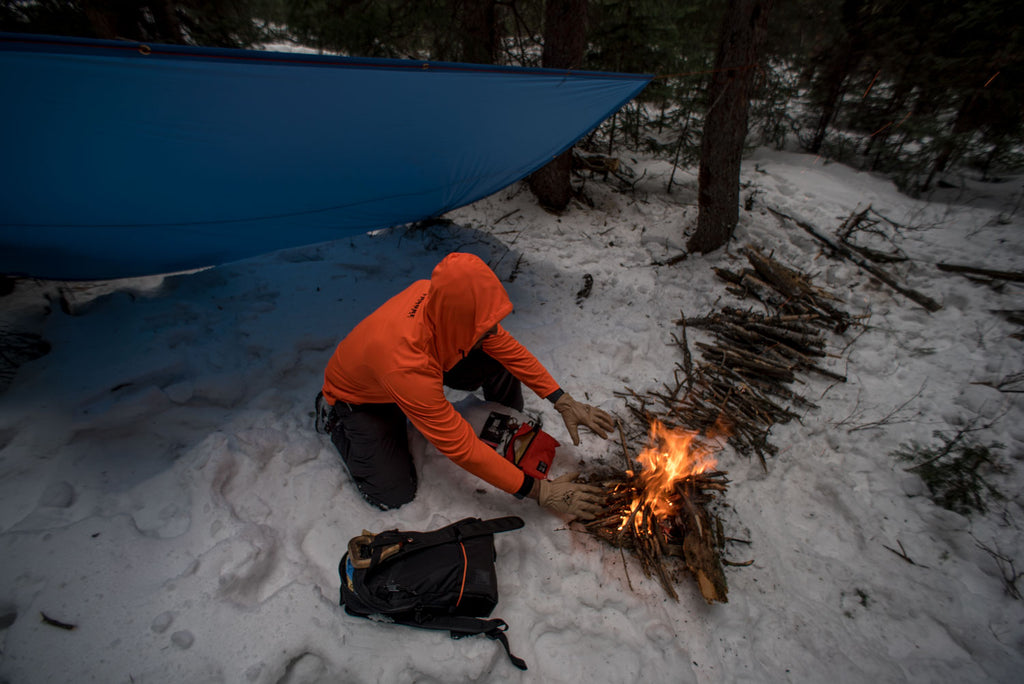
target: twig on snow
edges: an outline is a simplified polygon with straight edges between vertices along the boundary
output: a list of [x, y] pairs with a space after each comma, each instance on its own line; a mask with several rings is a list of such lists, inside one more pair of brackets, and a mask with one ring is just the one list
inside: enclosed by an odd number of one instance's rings
[[896, 542], [899, 547], [899, 551], [883, 544], [883, 547], [897, 555], [909, 564], [927, 569], [927, 567], [916, 562], [908, 555], [899, 539], [897, 538]]

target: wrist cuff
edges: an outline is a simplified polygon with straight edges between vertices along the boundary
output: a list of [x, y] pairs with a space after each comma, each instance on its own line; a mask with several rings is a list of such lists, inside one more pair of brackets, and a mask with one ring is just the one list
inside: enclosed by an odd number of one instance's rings
[[563, 389], [559, 388], [545, 398], [553, 404], [565, 393]]
[[524, 473], [524, 480], [522, 485], [518, 491], [513, 495], [518, 499], [523, 499], [529, 494], [532, 489], [535, 479], [531, 476]]

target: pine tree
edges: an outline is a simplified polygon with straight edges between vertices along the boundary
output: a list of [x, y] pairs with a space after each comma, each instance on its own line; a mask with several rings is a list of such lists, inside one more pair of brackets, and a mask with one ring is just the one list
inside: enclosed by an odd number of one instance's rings
[[[582, 64], [586, 38], [587, 0], [547, 0], [545, 15], [544, 42], [542, 65], [547, 68], [578, 69]], [[565, 209], [574, 194], [571, 183], [572, 149], [562, 153], [528, 178], [528, 185], [542, 207], [557, 211]]]
[[699, 174], [699, 208], [697, 229], [687, 242], [688, 252], [707, 253], [721, 247], [729, 241], [738, 222], [740, 165], [747, 131], [749, 100], [757, 70], [759, 52], [767, 30], [767, 20], [775, 0], [730, 0], [726, 13], [709, 93], [710, 100], [702, 140]]
[[496, 62], [500, 43], [498, 6], [496, 0], [466, 0], [461, 4], [460, 11], [462, 29], [461, 34], [461, 43], [462, 47], [461, 62], [492, 64]]

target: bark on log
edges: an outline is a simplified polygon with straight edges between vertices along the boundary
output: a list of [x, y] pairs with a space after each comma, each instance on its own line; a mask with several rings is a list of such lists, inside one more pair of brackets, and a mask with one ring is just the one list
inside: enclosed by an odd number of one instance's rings
[[695, 576], [702, 595], [708, 603], [718, 602], [727, 603], [727, 585], [717, 547], [714, 528], [706, 511], [693, 503], [695, 488], [691, 485], [685, 485], [680, 488], [680, 501], [684, 504], [680, 515], [685, 517], [684, 523], [689, 533], [683, 538], [683, 554], [688, 568]]
[[770, 283], [787, 297], [796, 298], [813, 292], [811, 286], [795, 271], [784, 266], [760, 253], [756, 248], [746, 248], [744, 252], [748, 260], [762, 279]]

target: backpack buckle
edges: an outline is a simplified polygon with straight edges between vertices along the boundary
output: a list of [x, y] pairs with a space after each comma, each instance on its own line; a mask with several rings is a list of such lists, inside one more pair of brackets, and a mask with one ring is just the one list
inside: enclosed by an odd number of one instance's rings
[[[379, 563], [398, 553], [402, 547], [402, 543], [395, 543], [382, 547], [374, 545], [376, 535], [363, 529], [363, 534], [353, 538], [349, 541], [348, 548], [349, 561], [355, 569], [365, 569], [371, 567], [375, 562]], [[379, 558], [375, 561], [374, 557], [375, 551], [379, 554]]]

